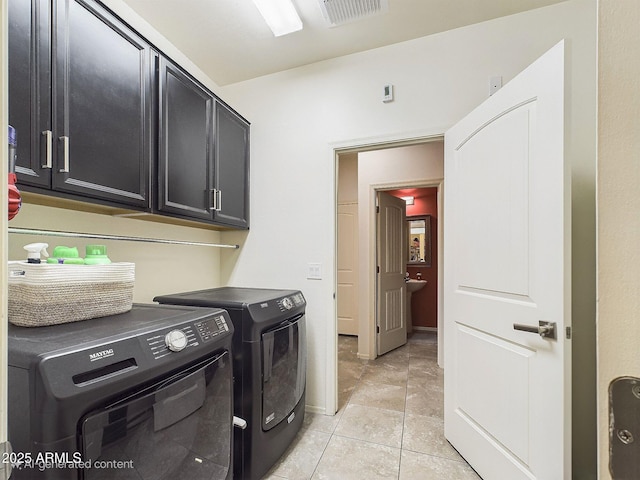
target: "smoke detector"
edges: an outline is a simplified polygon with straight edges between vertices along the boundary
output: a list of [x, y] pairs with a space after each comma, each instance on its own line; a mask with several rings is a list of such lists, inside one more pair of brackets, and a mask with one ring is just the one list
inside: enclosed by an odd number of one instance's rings
[[323, 16], [330, 26], [336, 26], [374, 15], [388, 12], [388, 0], [318, 0]]

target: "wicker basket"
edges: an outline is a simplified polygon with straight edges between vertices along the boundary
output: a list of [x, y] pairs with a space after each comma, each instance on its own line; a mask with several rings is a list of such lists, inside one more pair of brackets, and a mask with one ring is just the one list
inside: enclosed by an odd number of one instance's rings
[[38, 327], [72, 322], [127, 312], [132, 308], [135, 273], [135, 263], [114, 263], [102, 265], [29, 264], [25, 262], [9, 262], [8, 309], [8, 320], [15, 325], [27, 327]]

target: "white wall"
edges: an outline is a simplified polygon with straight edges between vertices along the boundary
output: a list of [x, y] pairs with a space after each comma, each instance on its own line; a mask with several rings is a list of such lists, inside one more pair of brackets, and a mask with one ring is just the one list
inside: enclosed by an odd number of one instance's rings
[[[232, 283], [297, 288], [303, 291], [308, 301], [309, 377], [308, 404], [321, 412], [331, 403], [334, 393], [331, 384], [333, 347], [335, 234], [334, 148], [338, 148], [441, 133], [488, 96], [489, 76], [501, 75], [505, 83], [561, 39], [566, 37], [569, 48], [569, 77], [573, 86], [569, 92], [573, 112], [570, 155], [574, 158], [574, 192], [581, 199], [576, 205], [577, 228], [585, 230], [573, 236], [582, 240], [573, 253], [584, 269], [584, 297], [592, 303], [584, 313], [592, 328], [595, 316], [593, 302], [595, 280], [594, 237], [595, 87], [595, 1], [575, 0], [549, 7], [366, 52], [334, 59], [225, 87], [221, 90], [225, 98], [252, 121], [251, 211], [252, 229], [232, 270], [224, 274]], [[308, 262], [322, 262], [324, 278], [320, 281], [305, 279]], [[396, 101], [386, 104], [381, 101], [382, 88], [387, 82], [395, 85]]]
[[[56, 245], [77, 246], [80, 254], [84, 256], [86, 244], [103, 244], [107, 246], [107, 253], [112, 261], [136, 263], [136, 280], [134, 290], [134, 302], [151, 303], [155, 295], [220, 286], [220, 250], [212, 247], [176, 245], [54, 237], [11, 234], [8, 243], [10, 260], [23, 260], [27, 257], [22, 245], [34, 242], [47, 242], [50, 246], [48, 251], [51, 255]], [[19, 214], [10, 222], [9, 227], [33, 228], [99, 234], [116, 235], [209, 243], [220, 243], [220, 232], [203, 229], [172, 225], [129, 218], [122, 218], [24, 203]]]
[[600, 478], [604, 480], [612, 478], [608, 469], [609, 459], [609, 413], [608, 389], [611, 381], [622, 376], [640, 377], [640, 255], [638, 250], [640, 243], [640, 131], [638, 127], [640, 116], [640, 93], [637, 80], [640, 75], [640, 3], [635, 0], [599, 0], [599, 28], [598, 175], [598, 338], [599, 443]]

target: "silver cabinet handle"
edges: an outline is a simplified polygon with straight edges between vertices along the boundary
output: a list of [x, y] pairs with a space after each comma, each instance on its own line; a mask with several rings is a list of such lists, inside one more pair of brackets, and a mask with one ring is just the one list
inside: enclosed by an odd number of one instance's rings
[[217, 189], [210, 189], [209, 193], [210, 193], [211, 198], [210, 202], [209, 211], [213, 211], [212, 212], [217, 210], [217, 199], [218, 201]]
[[52, 141], [52, 130], [47, 130], [42, 132], [45, 142], [45, 163], [41, 165], [41, 168], [52, 169], [52, 150], [53, 146]]
[[63, 151], [63, 168], [59, 169], [59, 173], [69, 173], [69, 136], [63, 136], [58, 139], [62, 141]]
[[217, 190], [218, 197], [217, 202], [217, 206], [216, 211], [221, 211], [222, 209], [222, 192], [221, 190]]
[[554, 322], [539, 321], [539, 325], [535, 326], [519, 324], [513, 324], [514, 330], [522, 331], [526, 332], [539, 334], [542, 338], [555, 339], [557, 338], [556, 333], [556, 323]]

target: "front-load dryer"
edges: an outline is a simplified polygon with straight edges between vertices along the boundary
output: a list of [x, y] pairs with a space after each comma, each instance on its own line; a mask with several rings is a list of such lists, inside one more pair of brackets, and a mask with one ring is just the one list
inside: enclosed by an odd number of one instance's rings
[[223, 308], [228, 312], [235, 329], [233, 337], [234, 401], [234, 415], [247, 421], [247, 428], [234, 433], [234, 477], [243, 480], [256, 480], [262, 478], [281, 456], [290, 444], [303, 423], [305, 403], [306, 373], [306, 331], [305, 314], [306, 302], [302, 293], [296, 290], [286, 290], [225, 287], [213, 289], [159, 296], [153, 300], [161, 303]]

